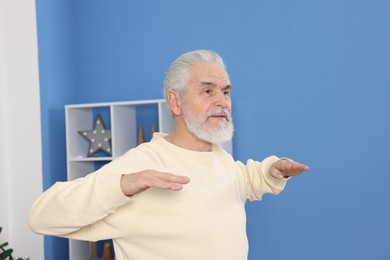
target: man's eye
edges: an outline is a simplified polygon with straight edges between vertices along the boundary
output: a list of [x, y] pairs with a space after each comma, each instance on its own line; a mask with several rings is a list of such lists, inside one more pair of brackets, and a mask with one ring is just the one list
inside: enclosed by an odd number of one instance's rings
[[211, 94], [212, 92], [212, 90], [208, 89], [207, 88], [204, 92], [207, 94]]

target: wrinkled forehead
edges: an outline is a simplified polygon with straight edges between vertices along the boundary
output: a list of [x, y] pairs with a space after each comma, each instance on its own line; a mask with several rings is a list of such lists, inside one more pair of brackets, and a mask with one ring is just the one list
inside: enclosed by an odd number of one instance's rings
[[190, 82], [194, 83], [205, 82], [209, 82], [218, 85], [230, 85], [230, 79], [228, 74], [226, 70], [219, 64], [215, 62], [201, 62], [195, 64], [191, 66], [190, 71]]

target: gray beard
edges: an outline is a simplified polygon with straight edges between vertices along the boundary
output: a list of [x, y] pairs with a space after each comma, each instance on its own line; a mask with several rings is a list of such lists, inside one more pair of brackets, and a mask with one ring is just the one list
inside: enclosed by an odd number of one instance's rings
[[[216, 144], [225, 142], [231, 140], [233, 135], [234, 129], [232, 118], [230, 112], [226, 109], [218, 108], [220, 109], [214, 109], [209, 111], [204, 118], [193, 114], [184, 103], [183, 105], [183, 116], [184, 122], [188, 130], [199, 139], [211, 143]], [[209, 116], [220, 113], [224, 113], [226, 115], [227, 121], [221, 120], [217, 127], [209, 127], [207, 123]]]

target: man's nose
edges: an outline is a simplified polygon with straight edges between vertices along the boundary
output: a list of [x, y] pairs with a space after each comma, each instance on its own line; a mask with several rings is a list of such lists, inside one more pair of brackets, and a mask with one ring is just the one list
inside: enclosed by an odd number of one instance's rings
[[216, 98], [216, 102], [215, 105], [218, 106], [222, 107], [223, 108], [227, 108], [229, 106], [230, 102], [230, 98], [226, 95], [225, 94], [225, 93], [221, 91], [222, 92], [218, 92], [218, 94]]

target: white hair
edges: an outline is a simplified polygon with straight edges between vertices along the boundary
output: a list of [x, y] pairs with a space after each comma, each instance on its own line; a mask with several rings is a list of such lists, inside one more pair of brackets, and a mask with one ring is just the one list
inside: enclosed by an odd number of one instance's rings
[[215, 62], [219, 64], [224, 68], [225, 68], [224, 62], [220, 56], [216, 52], [209, 50], [195, 50], [183, 54], [176, 59], [171, 65], [166, 75], [164, 82], [164, 92], [165, 96], [168, 90], [173, 90], [179, 93], [180, 97], [183, 97], [185, 87], [190, 79], [190, 69], [194, 64], [202, 62]]

